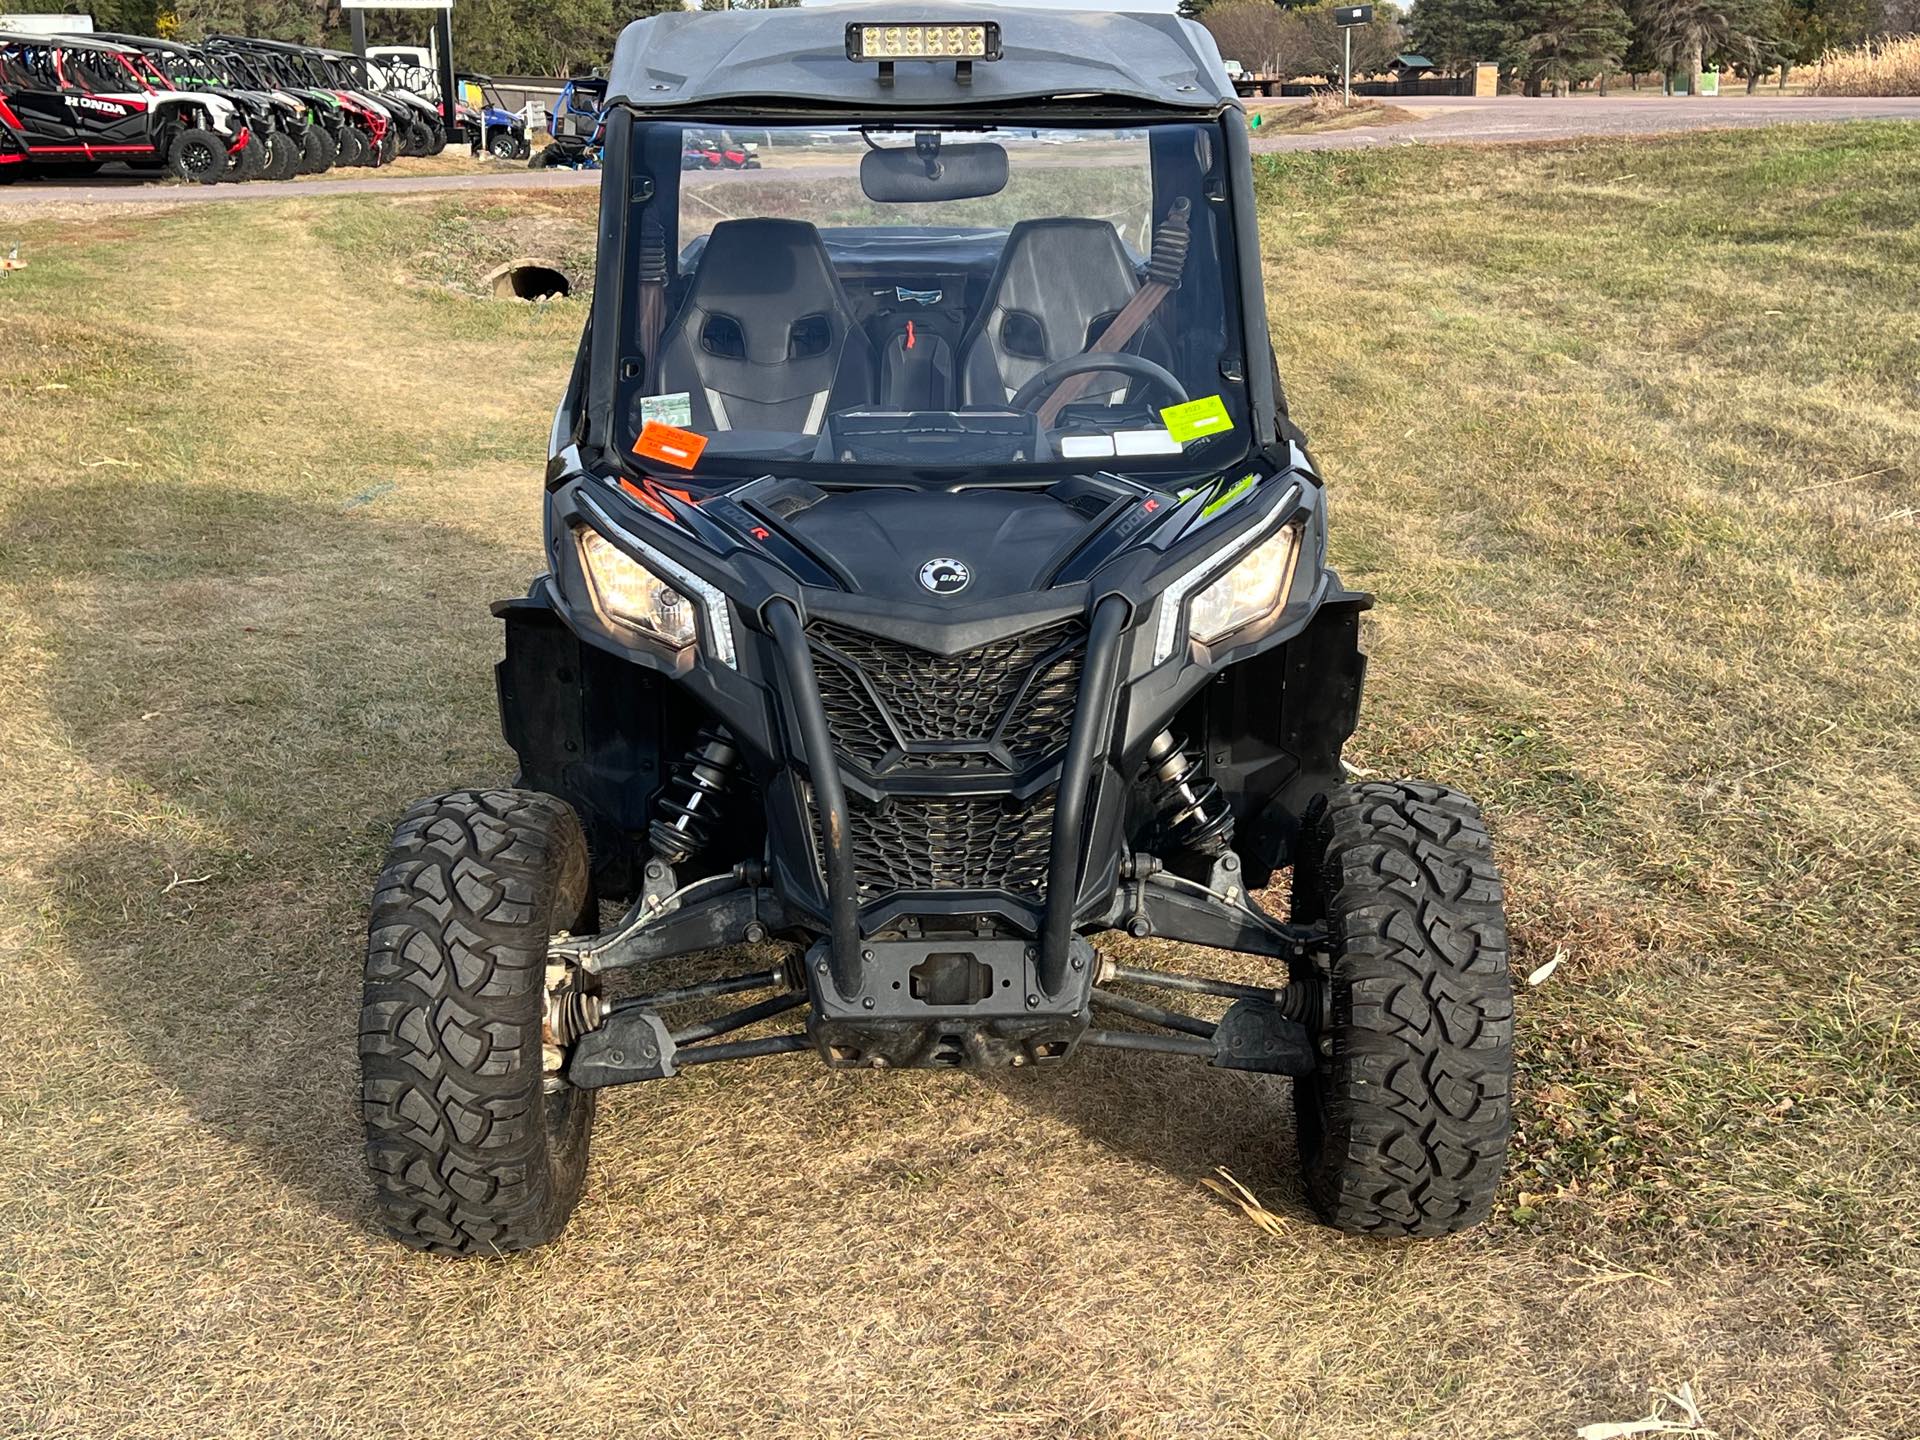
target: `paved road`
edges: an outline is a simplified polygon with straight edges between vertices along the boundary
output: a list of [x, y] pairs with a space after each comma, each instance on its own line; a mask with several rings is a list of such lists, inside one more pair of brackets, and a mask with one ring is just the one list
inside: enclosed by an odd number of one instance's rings
[[[1257, 150], [1355, 149], [1386, 144], [1501, 142], [1657, 134], [1695, 129], [1874, 118], [1920, 119], [1920, 98], [1854, 99], [1763, 95], [1667, 99], [1653, 94], [1554, 99], [1434, 97], [1406, 103], [1422, 117], [1418, 122], [1318, 134], [1256, 135]], [[102, 175], [81, 180], [22, 181], [0, 187], [0, 214], [39, 205], [237, 203], [330, 195], [510, 189], [566, 189], [598, 186], [598, 173], [532, 170], [436, 176], [343, 176], [290, 183], [206, 186], [157, 183], [131, 176]]]
[[1495, 98], [1437, 97], [1398, 102], [1422, 116], [1418, 122], [1317, 134], [1256, 136], [1256, 150], [1346, 149], [1397, 143], [1476, 143], [1647, 135], [1701, 129], [1790, 123], [1884, 118], [1920, 120], [1920, 98], [1867, 99], [1766, 95], [1666, 98], [1655, 94], [1537, 98], [1509, 96]]

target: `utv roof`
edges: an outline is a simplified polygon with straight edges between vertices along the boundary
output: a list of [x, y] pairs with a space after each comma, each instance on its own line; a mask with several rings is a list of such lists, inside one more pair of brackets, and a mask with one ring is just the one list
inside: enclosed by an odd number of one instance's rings
[[191, 55], [199, 53], [199, 47], [155, 38], [138, 36], [120, 32], [94, 31], [88, 38], [98, 39], [138, 53], [155, 51], [168, 54]]
[[[633, 22], [620, 35], [610, 71], [607, 101], [652, 111], [745, 102], [747, 111], [839, 109], [876, 110], [977, 108], [1046, 99], [1105, 98], [1186, 111], [1212, 111], [1240, 104], [1211, 35], [1198, 24], [1170, 14], [1083, 12], [1002, 6], [868, 0], [864, 3], [758, 10], [676, 11]], [[900, 61], [892, 85], [883, 85], [877, 63], [848, 59], [846, 30], [850, 24], [999, 25], [1001, 58], [974, 63], [970, 85], [958, 83], [953, 62]]]
[[277, 41], [220, 33], [207, 35], [207, 43], [212, 46], [245, 49], [256, 49], [286, 54], [307, 55], [318, 53], [317, 47], [290, 42]]
[[100, 38], [93, 34], [75, 35], [55, 32], [28, 34], [0, 32], [0, 45], [24, 45], [65, 50], [85, 50], [114, 54], [135, 54], [139, 52], [123, 44]]

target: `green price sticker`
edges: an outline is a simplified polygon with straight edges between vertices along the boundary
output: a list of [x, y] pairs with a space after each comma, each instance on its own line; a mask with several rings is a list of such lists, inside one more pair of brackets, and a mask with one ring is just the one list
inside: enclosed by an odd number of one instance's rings
[[1190, 441], [1232, 429], [1232, 422], [1220, 395], [1215, 395], [1161, 409], [1162, 423], [1173, 439], [1183, 444]]

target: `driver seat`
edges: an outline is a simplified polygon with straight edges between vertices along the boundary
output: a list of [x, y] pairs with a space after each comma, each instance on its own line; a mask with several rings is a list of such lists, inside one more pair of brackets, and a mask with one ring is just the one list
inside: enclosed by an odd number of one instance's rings
[[[1140, 288], [1136, 268], [1112, 223], [1099, 219], [1051, 218], [1020, 221], [1012, 227], [973, 327], [961, 342], [960, 361], [962, 401], [971, 405], [1003, 407], [1027, 380], [1049, 365], [1083, 352]], [[1089, 394], [1087, 400], [1116, 400], [1125, 394], [1124, 387], [1107, 395]]]
[[853, 316], [816, 226], [799, 220], [742, 219], [717, 223], [703, 247], [688, 291], [673, 322], [662, 336], [655, 389], [660, 393], [688, 392], [692, 428], [699, 431], [756, 430], [817, 435], [829, 413], [872, 402], [874, 361], [871, 346]]

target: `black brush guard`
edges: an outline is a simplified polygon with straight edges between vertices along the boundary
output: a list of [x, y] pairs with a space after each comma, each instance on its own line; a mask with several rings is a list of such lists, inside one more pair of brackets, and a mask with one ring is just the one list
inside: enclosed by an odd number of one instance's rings
[[[692, 1065], [812, 1049], [834, 1067], [1018, 1066], [1059, 1061], [1083, 1045], [1189, 1055], [1224, 1067], [1303, 1075], [1314, 1067], [1321, 993], [1310, 958], [1323, 939], [1318, 933], [1277, 923], [1253, 905], [1238, 882], [1238, 859], [1224, 855], [1205, 884], [1170, 874], [1152, 856], [1129, 856], [1111, 905], [1089, 924], [1259, 956], [1288, 966], [1286, 985], [1262, 987], [1118, 965], [1098, 953], [1077, 924], [1087, 815], [1097, 771], [1111, 739], [1128, 603], [1113, 595], [1098, 603], [1088, 629], [1076, 704], [1054, 797], [1042, 919], [1032, 940], [997, 932], [983, 921], [975, 930], [876, 940], [862, 935], [853, 816], [806, 627], [792, 603], [775, 599], [762, 617], [779, 654], [804, 756], [800, 756], [816, 813], [829, 928], [794, 963], [639, 996], [597, 1011], [592, 1026], [572, 1035], [562, 1023], [548, 1040], [569, 1045], [566, 1079], [587, 1088], [670, 1076]], [[652, 863], [640, 898], [617, 928], [597, 936], [556, 940], [551, 958], [591, 977], [806, 929], [755, 864], [675, 890], [667, 867]], [[1117, 983], [1226, 998], [1232, 1004], [1215, 1022], [1114, 992]], [[771, 996], [696, 1024], [671, 1025], [665, 1012], [684, 1004], [760, 989]], [[806, 1006], [806, 1029], [740, 1041], [721, 1038]], [[1147, 1029], [1108, 1029], [1093, 1025], [1095, 1009], [1127, 1017]]]

